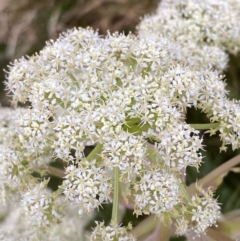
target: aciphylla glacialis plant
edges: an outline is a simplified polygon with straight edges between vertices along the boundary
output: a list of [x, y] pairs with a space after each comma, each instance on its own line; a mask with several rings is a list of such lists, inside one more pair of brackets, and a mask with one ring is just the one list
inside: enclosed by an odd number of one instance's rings
[[[175, 4], [171, 1], [162, 1], [156, 14], [144, 18], [138, 27], [138, 35], [109, 34], [104, 38], [90, 28], [73, 29], [63, 34], [55, 41], [49, 41], [40, 53], [14, 61], [7, 72], [6, 86], [12, 97], [12, 103], [16, 108], [19, 103], [30, 103], [30, 108], [1, 109], [0, 137], [1, 183], [1, 201], [7, 217], [8, 210], [15, 210], [14, 222], [7, 219], [0, 233], [2, 240], [50, 240], [115, 240], [124, 241], [139, 240], [148, 234], [147, 222], [154, 223], [153, 232], [149, 237], [152, 241], [155, 235], [161, 241], [169, 240], [171, 232], [176, 235], [184, 235], [193, 239], [214, 237], [216, 231], [211, 226], [217, 226], [217, 220], [221, 217], [220, 206], [208, 184], [215, 181], [216, 175], [227, 170], [222, 168], [195, 184], [187, 186], [185, 182], [187, 166], [199, 167], [202, 161], [202, 138], [199, 130], [205, 130], [212, 135], [219, 133], [222, 141], [221, 151], [225, 150], [230, 143], [233, 149], [240, 148], [240, 107], [238, 102], [227, 98], [226, 84], [221, 73], [226, 67], [228, 60], [226, 52], [238, 53], [239, 35], [231, 29], [237, 27], [236, 8], [240, 9], [240, 2], [233, 1], [202, 1], [179, 1]], [[98, 221], [92, 232], [84, 233], [83, 228], [86, 222], [81, 217], [100, 209], [104, 203], [112, 203], [112, 217], [109, 225]], [[122, 226], [119, 213], [120, 205], [131, 208], [136, 216], [147, 215], [153, 219], [146, 219], [144, 224], [132, 229], [131, 223], [126, 227]], [[210, 124], [187, 124], [184, 117], [188, 106], [204, 111], [210, 120]], [[64, 179], [62, 183], [55, 192], [47, 187], [53, 174]], [[64, 170], [53, 168], [50, 164], [61, 160], [64, 164]], [[229, 13], [217, 26], [215, 14]], [[239, 163], [238, 159], [228, 165], [228, 169]], [[87, 156], [85, 150], [89, 146], [94, 147]], [[223, 26], [226, 35], [217, 35]], [[232, 240], [218, 233], [221, 240]], [[23, 220], [20, 224], [17, 220], [20, 216]]]

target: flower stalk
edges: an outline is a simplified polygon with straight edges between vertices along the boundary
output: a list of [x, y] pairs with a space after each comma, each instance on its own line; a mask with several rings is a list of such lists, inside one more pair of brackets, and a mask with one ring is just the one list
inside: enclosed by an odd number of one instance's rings
[[113, 200], [112, 215], [111, 222], [115, 225], [117, 224], [119, 208], [120, 189], [120, 180], [119, 182], [120, 175], [120, 171], [118, 167], [115, 167], [114, 170], [114, 187]]

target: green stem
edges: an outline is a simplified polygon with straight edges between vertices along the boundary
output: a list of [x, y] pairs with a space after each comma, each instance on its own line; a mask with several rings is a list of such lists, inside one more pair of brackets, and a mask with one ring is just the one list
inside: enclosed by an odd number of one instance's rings
[[95, 147], [87, 157], [86, 159], [89, 161], [92, 161], [95, 157], [97, 159], [96, 155], [102, 150], [103, 145], [99, 143], [95, 146]]
[[78, 85], [79, 82], [72, 73], [69, 72], [68, 75], [71, 79], [73, 82], [73, 83]]
[[156, 219], [155, 215], [151, 215], [143, 221], [136, 227], [131, 232], [136, 239], [138, 239], [146, 235], [147, 234], [151, 233], [155, 228], [158, 222], [157, 217]]
[[202, 130], [213, 129], [219, 127], [220, 123], [208, 123], [204, 124], [188, 124], [195, 129]]
[[141, 134], [143, 132], [148, 130], [148, 129], [152, 126], [147, 124], [142, 126], [134, 125], [128, 125], [130, 126], [125, 125], [123, 126], [123, 130], [124, 130], [130, 133], [134, 133]]
[[179, 179], [179, 183], [178, 183], [181, 190], [181, 192], [187, 201], [190, 202], [191, 199], [189, 193], [186, 188], [181, 182]]
[[154, 150], [149, 148], [148, 146], [147, 149], [147, 153], [151, 160], [155, 163], [156, 163], [160, 160], [159, 159], [156, 154], [155, 156], [154, 154]]
[[141, 122], [141, 119], [139, 118], [126, 118], [126, 121], [128, 125], [136, 125]]
[[111, 221], [113, 224], [117, 224], [118, 216], [119, 206], [119, 202], [120, 186], [119, 178], [120, 174], [120, 171], [118, 167], [115, 167], [114, 170], [114, 193], [113, 200], [112, 217]]
[[59, 188], [54, 192], [53, 193], [53, 197], [56, 198], [60, 196], [62, 193], [63, 195], [64, 189], [60, 187], [61, 188]]
[[[147, 124], [140, 126], [142, 125], [131, 125], [137, 120], [133, 120], [133, 122], [128, 122], [128, 125], [124, 125], [123, 128], [124, 130], [129, 132], [130, 133], [135, 133], [140, 134], [145, 131], [146, 131], [150, 128], [154, 126]], [[195, 129], [200, 130], [205, 130], [217, 128], [219, 127], [220, 123], [207, 123], [203, 124], [188, 124]]]
[[170, 226], [171, 224], [170, 219], [168, 215], [165, 215], [164, 222], [163, 222], [159, 224], [160, 232], [159, 239], [160, 237], [159, 241], [169, 241], [170, 237]]

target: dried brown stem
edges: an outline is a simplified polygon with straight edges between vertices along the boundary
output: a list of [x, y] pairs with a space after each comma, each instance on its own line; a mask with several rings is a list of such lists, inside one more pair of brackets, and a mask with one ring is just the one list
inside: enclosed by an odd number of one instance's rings
[[225, 241], [234, 241], [234, 240], [230, 238], [224, 234], [223, 234], [216, 230], [212, 228], [208, 228], [206, 232], [208, 236], [214, 239], [214, 240]]
[[[230, 171], [231, 168], [239, 164], [240, 164], [240, 155], [238, 155], [233, 158], [229, 160], [228, 161], [217, 168], [215, 169], [197, 182], [198, 186], [202, 186], [204, 188], [211, 186], [212, 182], [221, 175], [225, 173], [226, 172]], [[195, 192], [196, 190], [196, 183], [192, 183], [187, 189], [189, 194], [191, 194]]]
[[60, 169], [50, 166], [48, 166], [47, 169], [50, 173], [51, 175], [56, 177], [63, 178], [65, 175], [64, 171]]

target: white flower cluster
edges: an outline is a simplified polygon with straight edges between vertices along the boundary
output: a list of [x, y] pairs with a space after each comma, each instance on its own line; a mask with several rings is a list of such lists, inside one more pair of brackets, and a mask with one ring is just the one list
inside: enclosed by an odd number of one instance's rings
[[[162, 2], [156, 15], [145, 17], [139, 27], [139, 36], [118, 34], [108, 34], [104, 39], [91, 29], [74, 29], [62, 34], [58, 40], [48, 42], [46, 47], [38, 54], [15, 61], [9, 68], [7, 86], [13, 97], [13, 104], [31, 102], [29, 110], [16, 109], [14, 116], [6, 112], [0, 127], [1, 194], [3, 200], [7, 194], [19, 190], [23, 207], [30, 220], [47, 226], [62, 219], [62, 204], [57, 202], [58, 193], [63, 193], [69, 203], [77, 205], [79, 214], [91, 212], [103, 203], [111, 201], [113, 189], [113, 169], [117, 168], [120, 172], [121, 185], [129, 188], [124, 195], [135, 199], [134, 211], [137, 215], [153, 213], [161, 219], [166, 213], [177, 228], [177, 234], [184, 234], [193, 230], [198, 236], [208, 227], [215, 224], [220, 212], [219, 207], [211, 192], [200, 189], [198, 194], [188, 198], [182, 190], [185, 185], [182, 181], [187, 166], [200, 167], [202, 142], [199, 132], [184, 121], [184, 113], [187, 107], [200, 108], [216, 126], [210, 130], [210, 135], [220, 131], [223, 151], [229, 143], [235, 149], [240, 147], [240, 111], [239, 103], [227, 99], [223, 76], [218, 74], [226, 67], [227, 57], [225, 49], [233, 53], [239, 50], [239, 31], [232, 31], [238, 27], [236, 11], [239, 7], [239, 1], [231, 0], [233, 7], [223, 1], [200, 2], [183, 0], [176, 3], [170, 0]], [[34, 177], [34, 172], [42, 175], [42, 171], [51, 161], [51, 157], [63, 160], [66, 166], [64, 181], [57, 193], [47, 192], [45, 183]], [[98, 223], [90, 240], [116, 240], [136, 240], [127, 233], [126, 229], [115, 224], [105, 227], [102, 223]], [[84, 151], [87, 146], [95, 146], [89, 156], [85, 156]], [[224, 20], [216, 25], [220, 13], [224, 14]]]
[[154, 170], [154, 171], [146, 173], [142, 178], [140, 183], [135, 185], [135, 190], [141, 192], [138, 194], [136, 194], [135, 203], [135, 213], [138, 215], [144, 213], [144, 214], [155, 213], [160, 219], [164, 217], [162, 215], [165, 211], [170, 213], [179, 202], [180, 192], [179, 182], [176, 177], [172, 173], [168, 173], [164, 170]]
[[[231, 144], [233, 150], [240, 148], [240, 108], [239, 101], [233, 100], [229, 100], [225, 98], [217, 100], [211, 101], [204, 107], [202, 104], [199, 104], [200, 108], [205, 112], [206, 112], [208, 116], [212, 122], [217, 121], [220, 123], [219, 127], [213, 129], [209, 131], [208, 132], [212, 135], [216, 133], [216, 131], [220, 131], [220, 137], [223, 142], [221, 147], [220, 150], [226, 151], [227, 147], [225, 146]], [[211, 111], [210, 108], [210, 104], [211, 106]]]
[[[56, 201], [57, 195], [46, 189], [47, 182], [39, 182], [33, 174], [39, 173], [41, 176], [43, 166], [50, 163], [51, 157], [47, 151], [42, 155], [33, 154], [26, 151], [21, 143], [17, 130], [18, 130], [18, 122], [26, 112], [26, 109], [19, 108], [13, 109], [0, 108], [0, 159], [1, 163], [0, 174], [0, 197], [1, 207], [5, 207], [7, 213], [16, 207], [9, 207], [9, 203], [15, 203], [17, 206], [22, 208], [21, 213], [22, 220], [23, 219], [27, 218], [31, 225], [46, 227], [51, 223], [57, 223], [61, 218], [63, 203], [59, 203]], [[16, 233], [20, 232], [22, 237], [32, 235], [36, 231], [25, 230], [28, 225], [23, 221], [24, 225], [16, 229]], [[4, 231], [3, 240], [14, 240], [15, 235], [9, 235]], [[40, 237], [40, 234], [35, 237]]]
[[[168, 0], [162, 0], [155, 14], [145, 17], [140, 23], [138, 27], [138, 33], [141, 38], [145, 38], [149, 35], [155, 35], [156, 38], [168, 37], [177, 42], [182, 48], [182, 53], [187, 52], [187, 58], [182, 57], [181, 62], [202, 73], [205, 67], [214, 67], [218, 72], [222, 72], [227, 66], [228, 58], [225, 51], [236, 54], [240, 51], [240, 24], [240, 0], [220, 1], [213, 0], [209, 1], [187, 0], [176, 1]], [[194, 107], [200, 109], [205, 112], [212, 122], [220, 122], [219, 126], [210, 130], [210, 134], [214, 134], [220, 130], [220, 136], [223, 143], [221, 150], [226, 150], [226, 145], [231, 143], [234, 150], [240, 147], [239, 138], [240, 129], [239, 122], [239, 103], [236, 101], [231, 101], [226, 98], [226, 94], [225, 85], [222, 81], [215, 85], [213, 82], [209, 84], [213, 76], [211, 71], [205, 70], [207, 82], [198, 75], [197, 81], [202, 81], [200, 85], [196, 84], [195, 79], [191, 72], [187, 71], [185, 78], [172, 81], [172, 92], [176, 96], [175, 91], [184, 92], [188, 95], [182, 97], [182, 104], [177, 97], [178, 105], [187, 105], [190, 99]], [[222, 80], [222, 75], [218, 77]]]
[[[24, 210], [20, 207], [16, 207], [15, 203], [9, 202], [10, 206], [7, 218], [0, 222], [0, 240], [5, 241], [43, 241], [64, 241], [68, 240], [75, 241], [86, 241], [89, 239], [85, 236], [89, 234], [84, 230], [84, 226], [90, 221], [90, 217], [80, 217], [76, 209], [71, 206], [65, 206], [63, 211], [67, 214], [61, 217], [61, 222], [57, 223], [51, 224], [51, 228], [44, 226], [42, 226], [40, 222], [36, 227], [36, 221], [24, 218]], [[59, 203], [63, 203], [63, 198], [59, 198], [58, 201]]]
[[196, 237], [203, 233], [206, 229], [214, 224], [216, 224], [216, 220], [221, 217], [220, 216], [220, 208], [217, 203], [217, 201], [213, 198], [213, 194], [212, 191], [208, 190], [204, 190], [200, 187], [197, 187], [197, 193], [191, 197], [191, 200], [189, 200], [189, 205], [188, 210], [184, 212], [180, 211], [181, 212], [182, 212], [179, 219], [177, 219], [176, 232], [177, 234], [182, 235], [187, 234], [188, 230], [190, 226], [192, 230]]
[[207, 66], [211, 66], [221, 71], [225, 69], [227, 64], [227, 56], [223, 51], [228, 51], [234, 54], [238, 53], [240, 49], [240, 34], [239, 30], [240, 14], [240, 0], [210, 0], [212, 1], [206, 0], [201, 1], [197, 0], [182, 0], [178, 1], [170, 0], [162, 0], [156, 13], [143, 19], [138, 27], [139, 35], [142, 36], [154, 33], [163, 36], [167, 36], [178, 42], [188, 53], [188, 58], [183, 60], [195, 68]]
[[127, 233], [128, 230], [131, 230], [131, 224], [129, 224], [127, 228], [119, 226], [115, 224], [111, 224], [108, 226], [104, 226], [104, 224], [102, 221], [101, 223], [97, 223], [97, 225], [90, 238], [90, 241], [100, 240], [103, 241], [112, 241], [116, 240], [123, 241], [136, 241], [136, 240], [132, 235]]
[[0, 181], [1, 199], [4, 203], [4, 199], [7, 198], [6, 190], [11, 191], [18, 190], [22, 190], [22, 191], [26, 189], [26, 183], [31, 184], [34, 179], [31, 174], [34, 170], [33, 169], [50, 162], [50, 156], [45, 154], [46, 155], [39, 156], [35, 155], [34, 158], [23, 147], [20, 142], [19, 137], [17, 134], [17, 122], [26, 111], [26, 109], [19, 108], [15, 109], [0, 108], [0, 159], [1, 163], [0, 174]]
[[63, 183], [62, 188], [64, 189], [64, 193], [67, 199], [73, 203], [80, 203], [79, 210], [79, 214], [91, 212], [94, 208], [98, 208], [102, 203], [111, 201], [110, 196], [112, 189], [112, 184], [110, 180], [111, 179], [107, 174], [102, 168], [96, 167], [96, 162], [95, 160], [91, 162], [84, 160], [86, 161], [81, 161], [77, 167], [73, 165], [69, 165], [66, 169], [66, 174], [65, 178], [68, 179]]
[[[199, 166], [202, 157], [199, 151], [202, 147], [199, 132], [183, 121], [183, 111], [192, 106], [202, 109], [211, 116], [218, 116], [220, 121], [224, 119], [229, 125], [229, 131], [232, 127], [230, 117], [226, 117], [212, 104], [219, 105], [226, 100], [225, 85], [218, 73], [205, 68], [195, 70], [190, 67], [182, 67], [178, 63], [185, 55], [176, 44], [165, 38], [159, 39], [153, 34], [140, 38], [133, 35], [110, 34], [105, 38], [101, 38], [94, 30], [81, 28], [72, 30], [62, 35], [56, 42], [52, 41], [37, 55], [16, 61], [9, 69], [7, 88], [13, 93], [13, 103], [30, 101], [31, 107], [18, 118], [15, 134], [25, 156], [33, 160], [25, 161], [26, 157], [16, 156], [17, 160], [24, 161], [24, 171], [39, 163], [36, 159], [52, 152], [54, 158], [59, 158], [67, 163], [65, 180], [61, 188], [69, 202], [78, 205], [79, 213], [90, 212], [101, 205], [101, 203], [110, 201], [113, 187], [112, 178], [112, 169], [117, 166], [121, 172], [120, 179], [122, 183], [129, 183], [136, 188], [128, 193], [135, 197], [135, 213], [139, 214], [149, 212], [159, 216], [163, 213], [174, 213], [174, 209], [182, 205], [187, 208], [189, 204], [182, 194], [180, 187], [182, 174], [184, 174], [187, 166]], [[26, 204], [33, 204], [27, 213], [38, 214], [45, 220], [44, 211], [52, 200], [39, 197], [39, 202], [32, 200], [29, 194], [22, 197]], [[234, 132], [230, 131], [223, 139], [233, 135], [238, 146], [240, 142], [236, 131], [239, 127], [235, 126]], [[84, 156], [84, 148], [91, 145], [96, 146], [88, 158]], [[58, 212], [49, 212], [53, 215], [46, 220], [54, 219]], [[7, 159], [8, 155], [14, 156], [9, 150], [2, 158]], [[219, 211], [217, 202], [212, 210]], [[209, 220], [209, 226], [215, 223], [215, 219]], [[212, 203], [212, 198], [204, 201]], [[173, 216], [172, 221], [177, 220], [177, 216]], [[199, 219], [199, 228], [203, 225]], [[18, 171], [22, 166], [16, 165]], [[19, 170], [15, 176], [21, 175]], [[186, 230], [191, 229], [191, 224]], [[225, 128], [221, 132], [226, 133]]]
[[33, 188], [30, 187], [29, 190], [24, 193], [21, 202], [26, 215], [27, 215], [28, 220], [31, 221], [32, 225], [41, 226], [49, 226], [51, 222], [52, 223], [56, 223], [60, 221], [62, 215], [60, 211], [61, 211], [62, 203], [59, 204], [53, 197], [53, 193], [49, 190], [47, 188], [47, 180], [45, 180], [45, 181], [38, 184], [35, 184]]

